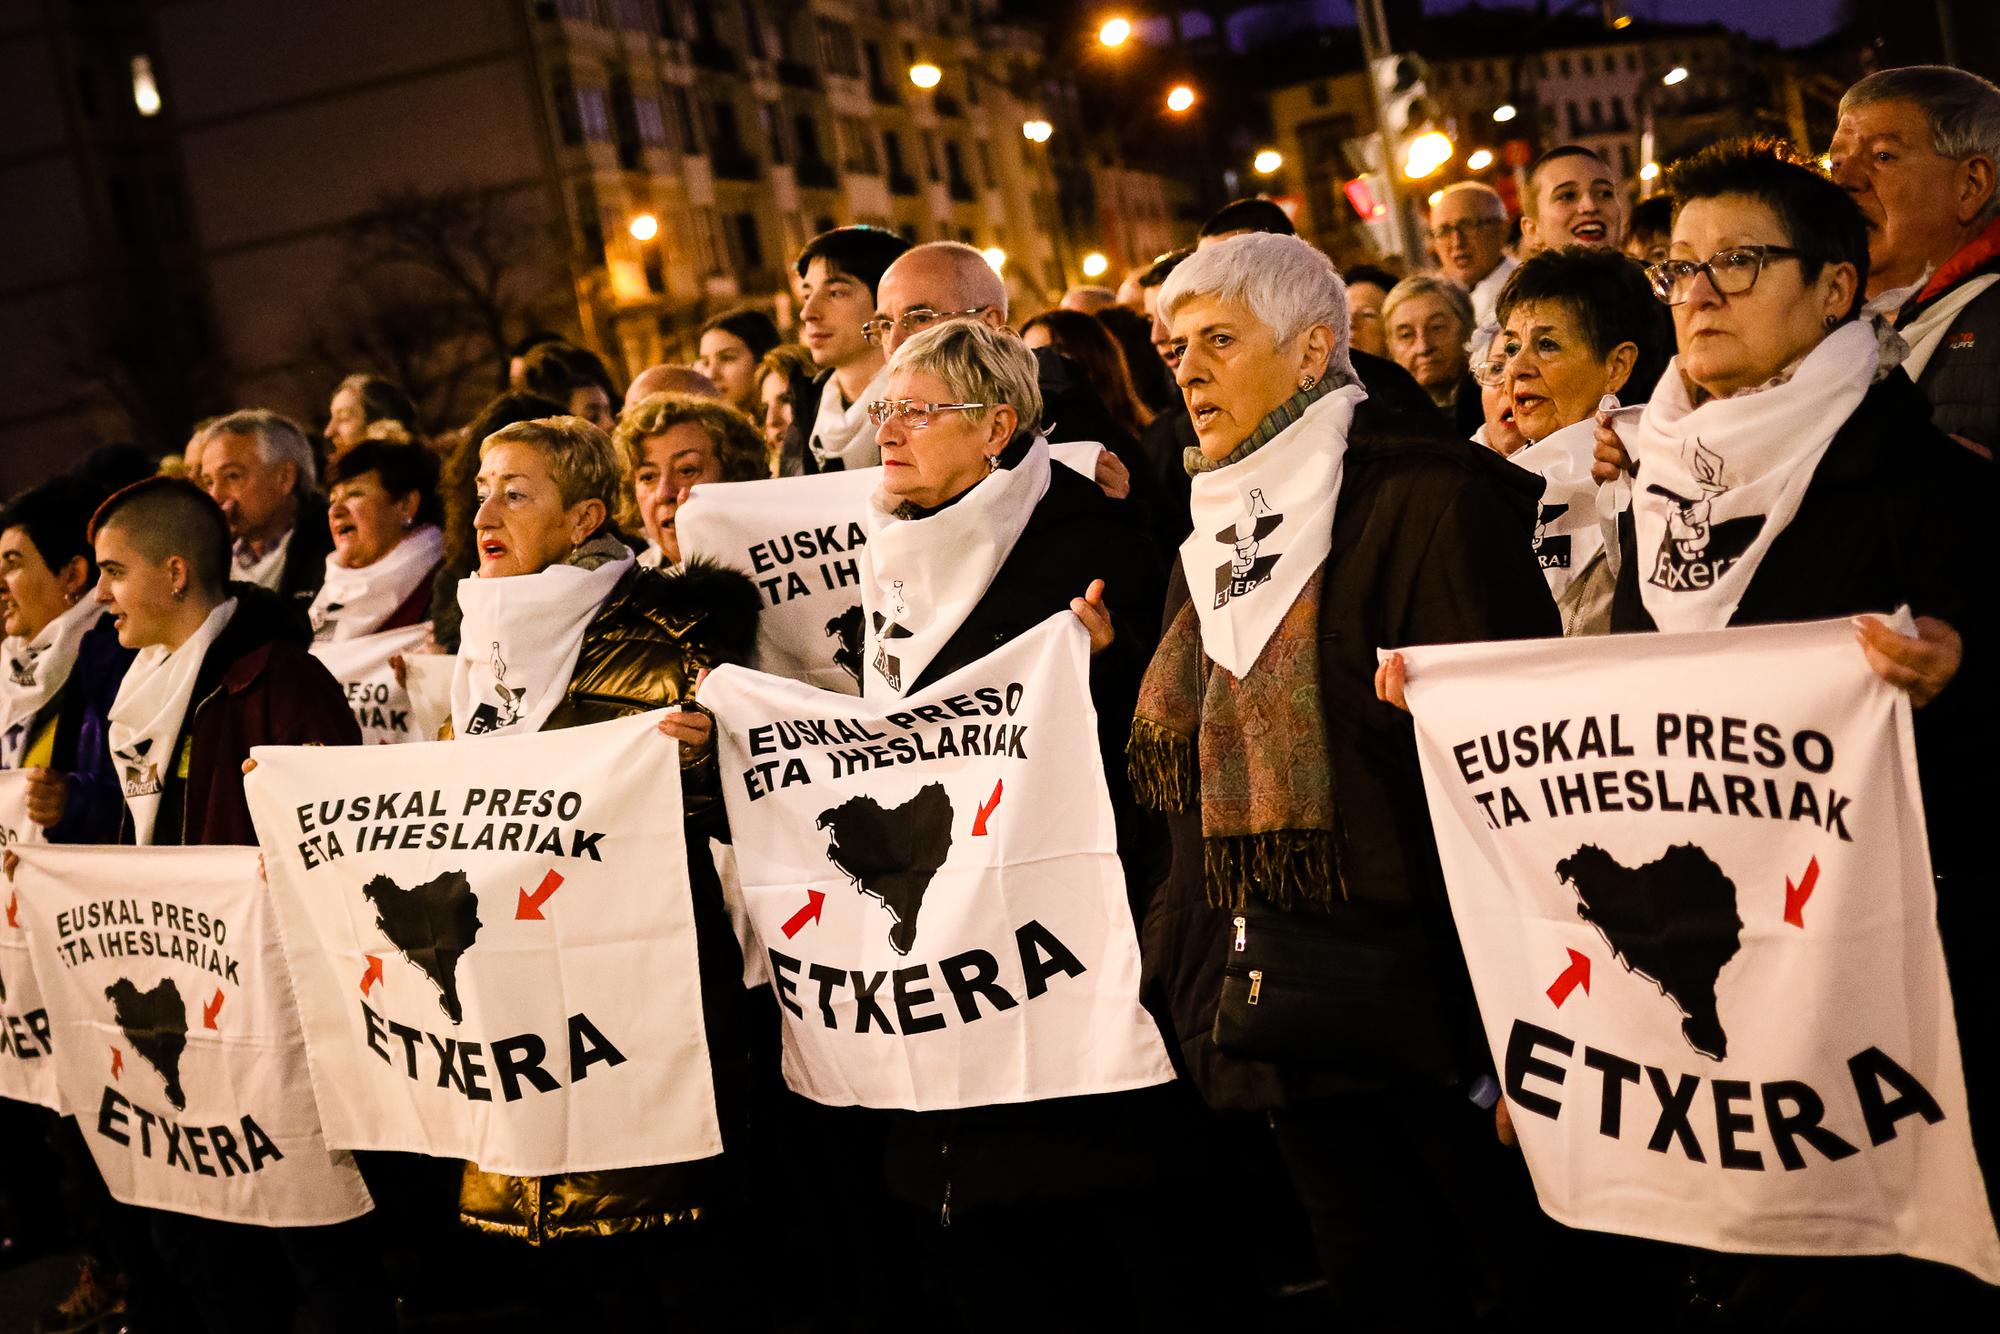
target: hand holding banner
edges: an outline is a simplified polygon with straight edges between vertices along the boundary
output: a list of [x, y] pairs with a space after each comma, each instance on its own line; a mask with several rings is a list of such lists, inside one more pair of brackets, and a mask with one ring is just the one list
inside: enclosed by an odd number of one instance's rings
[[1424, 780], [1454, 915], [1511, 1114], [1545, 1211], [1568, 1224], [1745, 1253], [1851, 1255], [1897, 1252], [1955, 1265], [2000, 1283], [2000, 1246], [1971, 1143], [1956, 1024], [1944, 969], [1907, 699], [1868, 670], [1846, 621], [1695, 633], [1403, 649]]
[[1173, 1078], [1156, 1026], [1138, 1001], [1139, 962], [1088, 690], [1088, 636], [1067, 610], [988, 657], [907, 698], [872, 704], [731, 666], [711, 673], [700, 699], [714, 713], [742, 901], [783, 1009], [783, 1067], [792, 1089], [825, 1104], [925, 1110], [1044, 1099], [1152, 1086]]
[[[8, 880], [0, 878], [0, 898], [4, 898], [4, 916], [0, 916], [0, 1097], [28, 1102], [57, 1111], [63, 1111], [52, 1049], [52, 1027], [30, 959], [18, 889]], [[0, 852], [43, 840], [41, 830], [28, 819], [26, 803], [27, 771], [19, 769], [0, 770]]]
[[258, 747], [246, 788], [285, 928], [317, 1093], [332, 1144], [464, 1158], [491, 1172], [528, 1176], [681, 1162], [722, 1152], [703, 1022], [675, 743], [658, 733], [656, 712], [581, 728], [403, 749]]

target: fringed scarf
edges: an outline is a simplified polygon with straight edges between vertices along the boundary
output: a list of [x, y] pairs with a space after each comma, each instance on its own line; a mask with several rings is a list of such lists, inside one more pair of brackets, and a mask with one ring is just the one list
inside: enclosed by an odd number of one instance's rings
[[[1214, 907], [1237, 908], [1253, 897], [1282, 908], [1331, 905], [1340, 884], [1334, 841], [1334, 796], [1322, 704], [1318, 644], [1324, 561], [1320, 559], [1242, 676], [1215, 663], [1204, 649], [1200, 619], [1193, 599], [1181, 608], [1162, 640], [1142, 684], [1128, 749], [1129, 774], [1138, 801], [1161, 811], [1181, 812], [1200, 799], [1207, 898]], [[1282, 436], [1328, 387], [1296, 395], [1271, 413], [1247, 441], [1218, 467], [1227, 468]]]

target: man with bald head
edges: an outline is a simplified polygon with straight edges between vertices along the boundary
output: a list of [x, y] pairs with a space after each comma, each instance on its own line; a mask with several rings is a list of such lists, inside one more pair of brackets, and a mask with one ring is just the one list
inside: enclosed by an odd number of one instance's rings
[[646, 398], [658, 394], [672, 392], [717, 399], [723, 399], [721, 391], [708, 377], [688, 366], [677, 364], [659, 364], [647, 368], [631, 381], [624, 398], [628, 408]]
[[1506, 208], [1502, 197], [1490, 187], [1478, 182], [1460, 182], [1444, 189], [1430, 215], [1430, 236], [1437, 252], [1441, 271], [1468, 291], [1473, 307], [1475, 327], [1493, 323], [1498, 293], [1519, 263], [1505, 254]]

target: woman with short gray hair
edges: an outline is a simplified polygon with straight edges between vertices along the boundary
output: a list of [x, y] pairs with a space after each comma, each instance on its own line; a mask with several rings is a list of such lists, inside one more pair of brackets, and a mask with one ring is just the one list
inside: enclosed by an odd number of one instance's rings
[[[1071, 468], [1051, 465], [1034, 356], [1015, 334], [972, 320], [952, 320], [916, 333], [898, 347], [882, 373], [883, 397], [866, 405], [882, 460], [882, 482], [864, 512], [862, 693], [870, 699], [893, 699], [924, 689], [1068, 609], [1088, 628], [1098, 747], [1136, 923], [1158, 848], [1122, 774], [1137, 684], [1156, 640], [1163, 575], [1151, 545], [1124, 506]], [[994, 1274], [1058, 1274], [1076, 1283], [1079, 1319], [1090, 1328], [1128, 1315], [1140, 1324], [1172, 1324], [1175, 1286], [1127, 1269], [1132, 1256], [1190, 1252], [1174, 1277], [1190, 1283], [1201, 1273], [1159, 1162], [1180, 1152], [1173, 1139], [1181, 1088], [1168, 1084], [1110, 1093], [936, 1112], [860, 1111], [886, 1160], [879, 1168], [894, 1195], [928, 1221], [940, 1284], [967, 1329], [995, 1328], [1012, 1310], [989, 1290]], [[1130, 1217], [1122, 1244], [1076, 1253], [1073, 1230], [1018, 1226], [1028, 1210], [1070, 1218]], [[1136, 986], [1107, 1004], [1136, 1002]]]
[[[1214, 1108], [1263, 1113], [1310, 1223], [1343, 1328], [1470, 1328], [1481, 1304], [1505, 1326], [1523, 1315], [1482, 1289], [1482, 1275], [1525, 1275], [1530, 1266], [1509, 1254], [1532, 1226], [1474, 1102], [1487, 1063], [1447, 906], [1409, 719], [1373, 698], [1378, 646], [1555, 635], [1560, 624], [1531, 547], [1541, 481], [1489, 452], [1382, 409], [1348, 372], [1346, 293], [1326, 256], [1296, 237], [1251, 233], [1218, 242], [1180, 264], [1159, 295], [1200, 446], [1187, 452], [1195, 523], [1167, 592], [1170, 620], [1142, 685], [1128, 758], [1136, 796], [1166, 814], [1173, 867], [1153, 900], [1142, 941], [1146, 974], [1166, 1000], [1183, 1066]], [[1437, 1219], [1481, 1220], [1442, 1241]]]
[[1464, 289], [1452, 281], [1426, 274], [1400, 280], [1384, 299], [1382, 315], [1387, 343], [1393, 359], [1412, 375], [1440, 409], [1457, 422], [1466, 422], [1468, 434], [1478, 415], [1469, 411], [1467, 399], [1477, 392], [1470, 385], [1465, 344], [1476, 324], [1473, 307]]

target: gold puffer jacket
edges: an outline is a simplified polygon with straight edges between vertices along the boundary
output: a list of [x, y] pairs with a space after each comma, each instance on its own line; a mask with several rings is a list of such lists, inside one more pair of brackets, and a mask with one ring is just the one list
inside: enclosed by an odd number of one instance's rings
[[[746, 575], [696, 561], [669, 573], [639, 567], [622, 579], [587, 628], [571, 684], [544, 729], [580, 726], [678, 703], [703, 668], [748, 660], [762, 598]], [[532, 1244], [567, 1237], [637, 1232], [695, 1220], [734, 1190], [734, 1176], [726, 1155], [689, 1163], [537, 1178], [494, 1175], [467, 1163], [460, 1191], [460, 1220], [474, 1229], [521, 1238]], [[707, 850], [709, 837], [724, 827], [713, 749], [683, 760], [684, 813], [708, 1043], [725, 1147], [742, 1124], [749, 1072], [740, 956]]]

